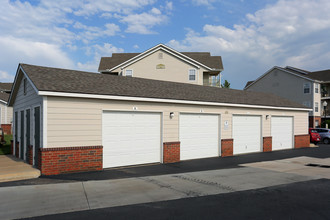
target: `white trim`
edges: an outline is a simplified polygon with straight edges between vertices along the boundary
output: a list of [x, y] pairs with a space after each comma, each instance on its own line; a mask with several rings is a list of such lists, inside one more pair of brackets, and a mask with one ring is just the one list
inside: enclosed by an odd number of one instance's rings
[[[47, 96], [43, 96], [43, 97], [42, 114], [39, 115], [42, 115], [42, 119], [43, 125], [42, 124], [43, 139], [42, 148], [46, 148], [47, 146]], [[41, 122], [41, 117], [40, 120]]]
[[[306, 82], [308, 83], [303, 83], [303, 94], [311, 94], [312, 87], [310, 82]], [[307, 93], [305, 93], [305, 85], [309, 85], [309, 92]]]
[[126, 69], [125, 72], [125, 76], [127, 76], [127, 71], [131, 71], [131, 75], [127, 77], [133, 77], [133, 69]]
[[194, 101], [180, 100], [168, 99], [137, 97], [122, 96], [100, 95], [89, 94], [73, 93], [52, 92], [46, 91], [40, 91], [39, 90], [38, 95], [45, 96], [53, 96], [68, 97], [83, 98], [106, 99], [114, 100], [133, 101], [153, 102], [170, 103], [188, 104], [199, 105], [224, 106], [237, 107], [251, 108], [272, 109], [290, 110], [301, 111], [310, 111], [313, 109], [302, 108], [284, 107], [280, 107], [256, 105], [240, 104], [222, 103], [212, 102]]
[[21, 70], [23, 74], [29, 82], [34, 90], [38, 95], [38, 90], [32, 81], [28, 76], [24, 70], [23, 69], [21, 65], [19, 63], [19, 66], [16, 72], [15, 78], [13, 84], [12, 88], [12, 92], [11, 92], [8, 100], [8, 104], [12, 103], [11, 102], [14, 91], [14, 89], [16, 86], [17, 80], [19, 73], [20, 69]]
[[[110, 69], [105, 70], [109, 72], [110, 72], [118, 68], [120, 68], [122, 69], [134, 63], [155, 52], [159, 50], [163, 50], [178, 58], [199, 68], [199, 66], [203, 66], [205, 68], [209, 70], [216, 70], [214, 69], [209, 67], [175, 50], [163, 44], [159, 44], [149, 49], [142, 53], [141, 53], [134, 57]], [[220, 71], [222, 71], [222, 69], [217, 70]]]
[[311, 79], [297, 74], [289, 71], [283, 68], [276, 66], [273, 67], [265, 73], [259, 77], [253, 82], [249, 85], [244, 88], [243, 90], [245, 90], [252, 86], [254, 84], [266, 75], [275, 69], [277, 69], [293, 75], [304, 79], [310, 81], [314, 82], [318, 82], [320, 83], [321, 81]]
[[[195, 68], [191, 68], [189, 69], [188, 70], [188, 81], [191, 82], [197, 82], [197, 76], [198, 78], [197, 70]], [[190, 80], [190, 71], [192, 71], [193, 70], [195, 74], [194, 73], [195, 79], [194, 80]]]
[[0, 103], [1, 102], [6, 105], [7, 105], [7, 102], [0, 99]]

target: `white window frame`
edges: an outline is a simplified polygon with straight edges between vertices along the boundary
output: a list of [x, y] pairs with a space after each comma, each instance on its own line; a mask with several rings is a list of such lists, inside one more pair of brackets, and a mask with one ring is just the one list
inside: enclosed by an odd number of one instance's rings
[[315, 84], [315, 93], [319, 93], [319, 84]]
[[[128, 69], [126, 70], [125, 71], [125, 76], [132, 77], [133, 77], [133, 70], [132, 69]], [[131, 75], [127, 75], [128, 70], [129, 71], [131, 71]]]
[[[311, 84], [309, 83], [304, 83], [303, 86], [303, 93], [306, 94], [310, 94], [311, 90]], [[305, 92], [305, 88], [306, 90], [308, 88], [308, 92]], [[308, 87], [306, 87], [307, 85]]]
[[[188, 72], [188, 81], [197, 81], [197, 70], [195, 69], [189, 69]], [[195, 79], [194, 80], [190, 79], [190, 76], [193, 76], [189, 73], [191, 73], [191, 71], [195, 71], [194, 72]]]
[[319, 110], [319, 103], [317, 102], [313, 103], [315, 104], [314, 109], [315, 112], [318, 112]]

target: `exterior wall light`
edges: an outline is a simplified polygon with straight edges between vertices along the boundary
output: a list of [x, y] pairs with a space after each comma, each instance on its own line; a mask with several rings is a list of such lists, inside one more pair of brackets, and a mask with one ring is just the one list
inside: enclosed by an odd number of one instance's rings
[[172, 119], [174, 116], [174, 112], [170, 112], [170, 118]]
[[268, 120], [269, 116], [270, 115], [266, 115], [266, 120]]

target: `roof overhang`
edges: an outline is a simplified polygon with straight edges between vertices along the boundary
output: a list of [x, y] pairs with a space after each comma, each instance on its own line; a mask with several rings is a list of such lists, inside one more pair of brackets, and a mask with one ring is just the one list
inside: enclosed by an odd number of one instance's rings
[[[198, 69], [202, 66], [203, 67], [206, 69], [211, 71], [214, 70], [214, 69], [207, 66], [183, 54], [163, 44], [159, 44], [149, 49], [142, 53], [141, 53], [134, 57], [110, 69], [106, 69], [105, 71], [110, 72], [118, 68], [119, 68], [123, 69], [132, 64], [155, 52], [159, 50], [163, 50], [172, 55], [194, 66]], [[102, 70], [98, 70], [101, 72], [102, 72]]]
[[20, 64], [19, 64], [17, 69], [13, 84], [12, 88], [8, 101], [8, 106], [12, 106], [13, 105], [13, 101], [16, 96], [16, 94], [18, 90], [20, 82], [20, 78], [19, 76], [21, 72], [27, 79], [37, 94], [38, 94], [38, 90], [37, 88], [29, 77], [24, 70]]
[[256, 105], [240, 104], [224, 103], [212, 102], [194, 101], [186, 100], [164, 99], [159, 98], [137, 97], [124, 96], [106, 95], [89, 94], [73, 93], [57, 92], [49, 91], [39, 91], [37, 95], [44, 96], [69, 97], [76, 98], [85, 98], [98, 99], [109, 100], [132, 101], [149, 102], [170, 103], [182, 104], [201, 105], [215, 106], [234, 107], [251, 108], [266, 109], [286, 110], [303, 111], [312, 111], [312, 109], [303, 108], [283, 107], [270, 106]]

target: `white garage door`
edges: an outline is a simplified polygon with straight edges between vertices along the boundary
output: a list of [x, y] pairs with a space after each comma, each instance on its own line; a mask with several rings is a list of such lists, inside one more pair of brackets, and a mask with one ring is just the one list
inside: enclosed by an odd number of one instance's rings
[[125, 112], [103, 112], [102, 125], [103, 155], [103, 168], [140, 164], [158, 162], [160, 162], [161, 154], [161, 118], [160, 113]]
[[278, 150], [289, 149], [293, 148], [293, 118], [291, 117], [277, 117], [273, 116], [271, 119], [271, 126], [272, 146], [272, 150]]
[[180, 114], [180, 129], [179, 133], [180, 137], [180, 159], [183, 160], [202, 158], [212, 157], [219, 156], [219, 141], [220, 137], [219, 132], [219, 115], [197, 114]]
[[259, 116], [233, 116], [233, 146], [233, 154], [239, 154], [255, 152], [260, 152], [261, 150], [261, 117]]

